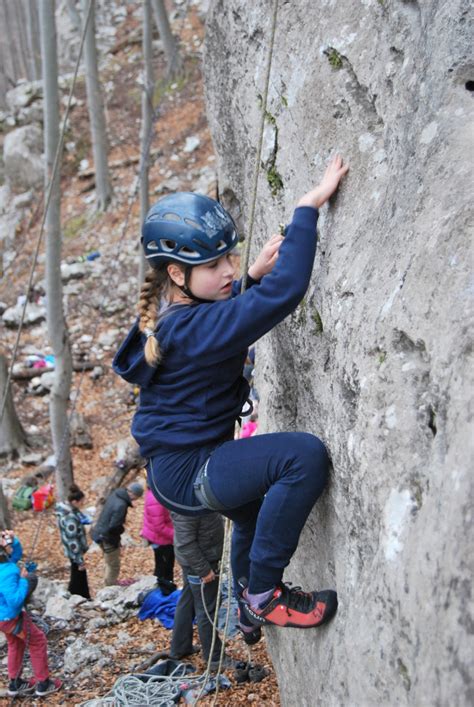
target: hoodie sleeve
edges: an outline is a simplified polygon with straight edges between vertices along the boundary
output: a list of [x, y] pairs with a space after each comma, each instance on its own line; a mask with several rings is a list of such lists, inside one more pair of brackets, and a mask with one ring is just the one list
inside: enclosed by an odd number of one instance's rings
[[254, 343], [296, 309], [306, 292], [310, 280], [316, 248], [316, 228], [318, 211], [310, 207], [298, 207], [280, 248], [279, 256], [273, 270], [240, 296], [187, 309], [182, 316], [171, 319], [164, 323], [163, 335], [159, 337], [166, 355], [167, 346], [173, 346], [175, 351], [181, 352], [184, 360], [187, 351], [194, 360], [204, 355], [208, 366], [240, 353]]
[[22, 608], [28, 592], [29, 586], [28, 579], [20, 577], [20, 570], [15, 566], [9, 574], [3, 578], [1, 589], [5, 602], [12, 613], [13, 617], [17, 616], [20, 612]]
[[[278, 324], [295, 309], [303, 298], [309, 285], [316, 249], [317, 235], [316, 230], [318, 210], [307, 206], [297, 208], [280, 248], [278, 259], [271, 273], [266, 275], [257, 283], [253, 281], [245, 293], [225, 300], [183, 308], [180, 314], [164, 319], [158, 331], [159, 341], [165, 356], [168, 349], [172, 347], [175, 365], [183, 365], [189, 360], [197, 360], [204, 356], [208, 366], [216, 364], [242, 352]], [[127, 381], [145, 388], [152, 384], [157, 369], [147, 365], [144, 356], [145, 338], [135, 324], [113, 360], [113, 370]]]
[[22, 557], [23, 553], [21, 543], [17, 537], [14, 537], [13, 542], [12, 548], [12, 552], [10, 556], [9, 561], [16, 564]]

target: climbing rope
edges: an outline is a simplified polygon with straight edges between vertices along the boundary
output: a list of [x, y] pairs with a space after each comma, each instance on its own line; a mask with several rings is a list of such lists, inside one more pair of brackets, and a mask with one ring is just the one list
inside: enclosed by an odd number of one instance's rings
[[242, 293], [246, 290], [250, 253], [250, 248], [254, 230], [256, 203], [259, 177], [261, 168], [261, 158], [265, 125], [265, 121], [267, 113], [267, 105], [273, 54], [277, 21], [278, 4], [278, 0], [274, 0], [273, 7], [271, 32], [269, 50], [265, 75], [264, 90], [262, 96], [262, 105], [257, 152], [253, 184], [251, 195], [251, 200], [249, 222], [249, 232], [244, 251], [244, 259], [242, 269], [243, 274], [242, 281]]
[[[245, 246], [242, 268], [242, 274], [241, 295], [246, 291], [250, 252], [254, 232], [256, 201], [258, 188], [258, 183], [261, 167], [261, 157], [267, 109], [269, 87], [277, 22], [278, 0], [274, 0], [273, 5], [271, 34], [265, 74], [264, 89], [262, 97], [261, 114], [256, 160], [251, 200], [248, 235]], [[229, 580], [229, 587], [231, 592], [232, 580], [232, 574], [230, 562], [231, 529], [232, 525], [230, 520], [226, 518], [223, 553], [221, 560], [221, 570], [219, 579], [218, 598], [222, 594], [222, 579], [225, 572]], [[225, 649], [230, 611], [230, 597], [229, 599], [225, 626], [221, 640], [222, 644], [219, 663], [216, 674], [217, 681], [216, 686], [216, 692], [212, 705], [216, 703], [218, 693], [219, 681], [225, 654]], [[209, 676], [217, 628], [217, 620], [219, 605], [219, 600], [216, 605], [213, 627], [212, 643], [205, 675]], [[204, 689], [202, 686], [195, 702], [201, 698]], [[235, 430], [239, 430], [237, 422]]]

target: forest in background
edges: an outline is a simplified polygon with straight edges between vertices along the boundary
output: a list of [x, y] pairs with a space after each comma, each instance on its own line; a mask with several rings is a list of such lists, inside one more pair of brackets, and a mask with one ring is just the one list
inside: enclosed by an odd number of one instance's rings
[[[58, 588], [68, 574], [52, 509], [40, 513], [11, 511], [10, 499], [26, 477], [38, 472], [47, 480], [54, 480], [59, 498], [73, 478], [86, 492], [88, 506], [93, 512], [114, 485], [145, 478], [129, 430], [137, 393], [113, 375], [110, 365], [114, 352], [134, 317], [143, 267], [138, 246], [140, 223], [150, 201], [173, 190], [194, 190], [216, 196], [217, 183], [214, 156], [206, 119], [201, 76], [201, 58], [206, 2], [144, 2], [122, 3], [56, 2], [32, 2], [0, 2], [1, 17], [9, 28], [0, 46], [4, 85], [0, 106], [0, 139], [4, 154], [0, 191], [1, 305], [0, 387], [4, 409], [0, 431], [0, 451], [2, 455], [3, 525], [13, 526], [49, 587]], [[52, 624], [50, 645], [61, 671], [61, 658], [78, 634], [97, 647], [114, 646], [99, 673], [93, 661], [66, 675], [66, 697], [61, 693], [53, 699], [67, 704], [106, 693], [118, 675], [140, 664], [153, 651], [166, 649], [170, 633], [153, 622], [140, 623], [133, 612], [113, 624], [97, 604], [74, 612], [74, 621]], [[123, 557], [123, 574], [134, 578], [152, 573], [152, 553], [140, 544], [142, 502], [130, 512]], [[279, 704], [274, 673], [260, 684], [237, 687], [231, 703]], [[102, 583], [101, 555], [91, 549], [87, 562], [92, 591], [95, 595]], [[254, 657], [271, 669], [264, 645], [257, 647]], [[233, 639], [230, 650], [245, 658], [240, 641]], [[83, 34], [84, 43], [75, 82], [73, 77]], [[50, 207], [45, 219], [44, 199], [50, 195]], [[60, 168], [51, 182], [56, 154]], [[19, 145], [7, 146], [19, 131]], [[216, 704], [230, 704], [224, 693]], [[57, 37], [57, 53], [54, 57], [54, 23]], [[69, 111], [62, 136], [62, 126], [69, 103]]]

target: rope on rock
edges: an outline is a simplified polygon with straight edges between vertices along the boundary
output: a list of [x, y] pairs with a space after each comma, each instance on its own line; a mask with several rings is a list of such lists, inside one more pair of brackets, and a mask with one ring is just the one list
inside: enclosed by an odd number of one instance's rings
[[[273, 5], [271, 33], [265, 76], [264, 89], [262, 98], [261, 113], [253, 186], [251, 196], [251, 207], [249, 219], [249, 229], [244, 252], [244, 258], [242, 266], [242, 276], [241, 295], [246, 291], [250, 254], [250, 250], [254, 232], [256, 202], [258, 187], [258, 183], [261, 167], [261, 158], [270, 80], [277, 22], [278, 6], [278, 0], [274, 0]], [[222, 644], [219, 664], [216, 675], [217, 680], [216, 691], [212, 705], [216, 703], [219, 687], [219, 678], [222, 668], [225, 655], [225, 648], [230, 612], [230, 593], [232, 589], [232, 573], [230, 559], [231, 529], [232, 525], [230, 520], [226, 518], [223, 553], [221, 560], [221, 568], [219, 580], [218, 597], [222, 594], [222, 579], [225, 571], [229, 581], [229, 600], [227, 608], [226, 621], [222, 637]], [[217, 630], [217, 622], [219, 603], [217, 601], [213, 625], [213, 634], [211, 648], [205, 675], [209, 676], [212, 656]], [[195, 702], [201, 698], [204, 688], [203, 684]], [[236, 422], [236, 430], [238, 426]]]
[[261, 158], [266, 115], [273, 54], [277, 22], [278, 0], [274, 0], [273, 7], [270, 43], [265, 76], [264, 91], [262, 97], [262, 105], [259, 135], [253, 185], [251, 195], [251, 203], [249, 221], [249, 234], [245, 245], [244, 254], [242, 285], [242, 293], [246, 290], [250, 253], [250, 248], [253, 235], [255, 219], [256, 202], [258, 187], [258, 183], [261, 167]]

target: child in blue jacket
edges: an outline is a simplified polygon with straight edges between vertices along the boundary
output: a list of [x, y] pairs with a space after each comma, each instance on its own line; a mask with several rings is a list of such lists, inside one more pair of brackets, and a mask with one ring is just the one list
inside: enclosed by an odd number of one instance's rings
[[247, 290], [240, 295], [240, 282], [234, 282], [230, 253], [238, 241], [234, 221], [218, 202], [198, 194], [180, 193], [162, 198], [149, 210], [142, 229], [144, 252], [153, 269], [143, 284], [139, 304], [139, 318], [114, 358], [114, 369], [126, 380], [140, 387], [140, 399], [131, 430], [148, 462], [149, 485], [159, 502], [179, 514], [201, 514], [216, 510], [233, 520], [231, 562], [240, 606], [241, 628], [248, 644], [258, 641], [264, 624], [304, 628], [318, 626], [332, 618], [337, 608], [337, 594], [330, 590], [305, 592], [282, 583], [282, 575], [298, 544], [299, 535], [312, 508], [325, 486], [328, 474], [328, 457], [322, 441], [307, 433], [272, 433], [234, 441], [234, 426], [248, 398], [249, 386], [242, 374], [248, 348], [296, 309], [308, 288], [316, 250], [318, 209], [331, 197], [348, 168], [338, 155], [331, 161], [320, 184], [301, 198], [284, 237], [272, 236], [248, 271]]
[[[11, 531], [6, 530], [1, 532], [0, 541], [0, 630], [5, 634], [8, 647], [8, 673], [9, 677], [8, 696], [34, 693], [38, 696], [44, 696], [56, 691], [61, 687], [61, 680], [50, 680], [47, 656], [47, 642], [45, 634], [34, 624], [23, 608], [30, 588], [27, 569], [20, 570], [16, 563], [22, 558], [22, 547], [20, 542]], [[30, 682], [21, 678], [25, 650], [28, 646], [34, 677]]]

